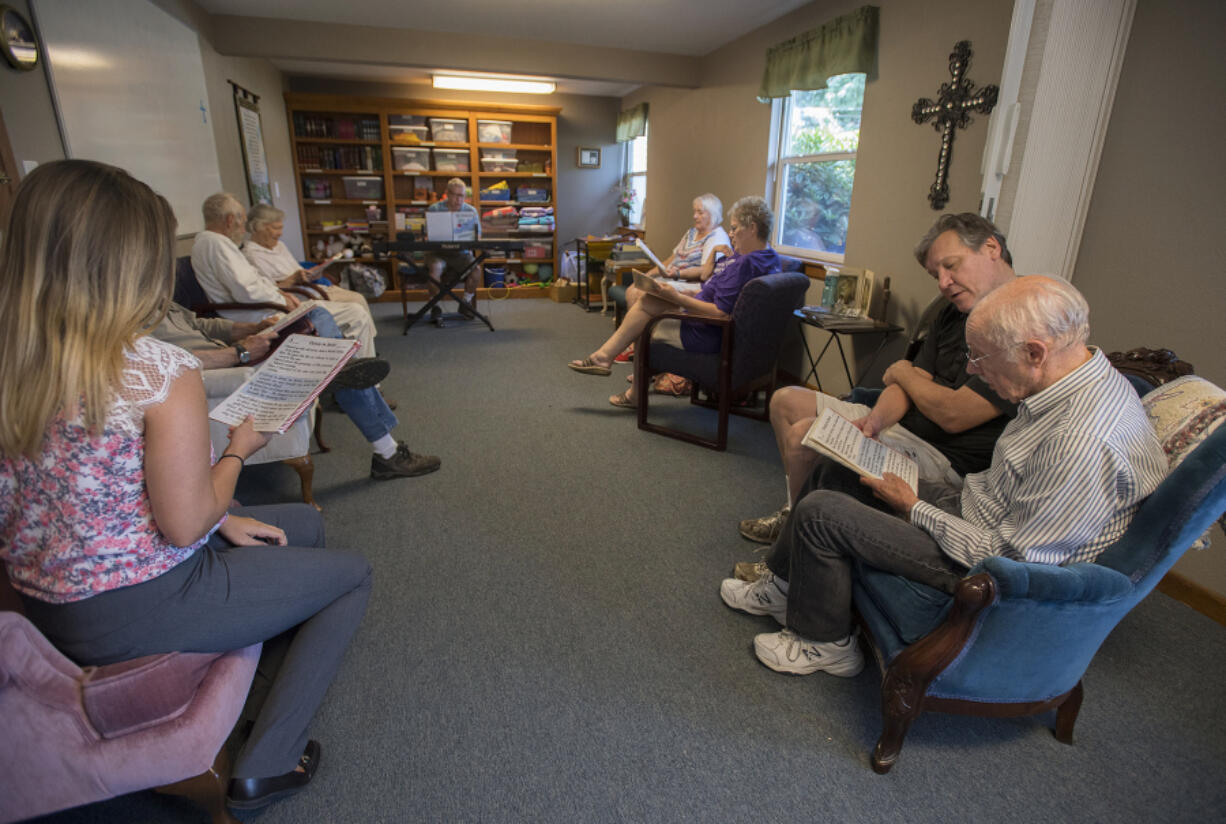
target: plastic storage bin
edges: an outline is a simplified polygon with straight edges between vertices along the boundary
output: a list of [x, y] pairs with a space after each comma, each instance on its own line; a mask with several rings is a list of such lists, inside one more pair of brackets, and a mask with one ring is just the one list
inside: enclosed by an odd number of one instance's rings
[[342, 176], [346, 199], [382, 199], [384, 195], [384, 183], [382, 177], [366, 176]]
[[331, 185], [329, 181], [318, 179], [304, 179], [303, 184], [305, 197], [309, 199], [326, 199], [331, 198]]
[[392, 150], [393, 168], [399, 171], [424, 171], [429, 170], [430, 162], [430, 150], [426, 148], [411, 148], [395, 146]]
[[429, 121], [432, 139], [437, 142], [467, 142], [467, 120], [431, 117]]
[[484, 285], [486, 288], [501, 287], [505, 286], [505, 282], [507, 271], [506, 266], [496, 266], [487, 264], [483, 268]]
[[491, 187], [481, 189], [480, 194], [481, 200], [486, 201], [507, 201], [511, 200], [511, 190], [506, 186], [497, 188]]
[[491, 173], [505, 173], [517, 171], [517, 165], [518, 161], [514, 158], [492, 157], [483, 154], [480, 160], [482, 172]]
[[517, 187], [517, 200], [521, 202], [545, 202], [550, 200], [548, 190], [540, 187], [524, 186]]
[[424, 125], [389, 125], [389, 135], [392, 143], [413, 145], [429, 141], [429, 128]]
[[492, 120], [482, 120], [477, 120], [478, 142], [485, 143], [511, 143], [512, 124], [510, 121]]
[[446, 149], [434, 148], [433, 152], [434, 160], [434, 168], [439, 171], [460, 172], [470, 172], [470, 156], [468, 150]]

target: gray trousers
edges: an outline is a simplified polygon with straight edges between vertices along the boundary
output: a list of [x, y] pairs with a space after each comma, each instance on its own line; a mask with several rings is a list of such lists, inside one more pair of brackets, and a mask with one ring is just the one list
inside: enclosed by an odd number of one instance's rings
[[[857, 474], [825, 458], [804, 487], [777, 540], [767, 554], [767, 565], [775, 575], [788, 582], [787, 626], [802, 637], [815, 641], [838, 641], [851, 632], [852, 585], [856, 563], [891, 572], [952, 594], [966, 569], [945, 555], [936, 541], [924, 531], [896, 515], [859, 482]], [[949, 507], [949, 500], [931, 501], [940, 507]], [[931, 500], [923, 483], [920, 498]]]
[[102, 665], [165, 652], [226, 652], [287, 633], [288, 647], [250, 735], [234, 763], [235, 778], [266, 778], [294, 770], [306, 744], [308, 727], [365, 612], [371, 589], [371, 567], [362, 555], [324, 549], [323, 519], [314, 508], [301, 503], [239, 509], [235, 512], [281, 527], [287, 534], [288, 546], [234, 547], [217, 535], [181, 564], [154, 579], [66, 604], [51, 604], [24, 597], [28, 617], [56, 647], [81, 665]]

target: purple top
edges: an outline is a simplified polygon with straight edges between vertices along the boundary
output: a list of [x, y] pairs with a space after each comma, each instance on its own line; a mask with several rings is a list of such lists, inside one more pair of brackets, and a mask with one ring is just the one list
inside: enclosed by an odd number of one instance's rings
[[[747, 255], [735, 255], [716, 264], [715, 271], [695, 297], [701, 301], [715, 304], [722, 311], [730, 315], [744, 285], [754, 278], [780, 271], [782, 262], [773, 248], [767, 248], [752, 252]], [[695, 321], [681, 321], [681, 338], [684, 348], [688, 351], [713, 353], [719, 351], [721, 340], [721, 330], [715, 326]]]

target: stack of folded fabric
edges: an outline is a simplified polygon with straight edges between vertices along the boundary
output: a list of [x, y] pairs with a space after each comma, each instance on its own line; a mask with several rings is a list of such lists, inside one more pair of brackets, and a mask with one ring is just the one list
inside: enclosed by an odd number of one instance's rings
[[518, 211], [515, 207], [507, 206], [486, 211], [482, 215], [482, 231], [484, 236], [488, 237], [492, 235], [506, 235], [513, 231], [517, 228], [520, 219]]
[[554, 232], [554, 212], [553, 207], [522, 207], [520, 211], [518, 227], [521, 231], [544, 232]]

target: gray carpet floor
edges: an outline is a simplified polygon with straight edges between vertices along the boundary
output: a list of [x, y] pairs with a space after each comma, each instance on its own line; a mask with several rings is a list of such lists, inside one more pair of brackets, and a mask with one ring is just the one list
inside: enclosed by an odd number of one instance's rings
[[[854, 679], [776, 675], [753, 658], [750, 639], [775, 624], [726, 609], [716, 589], [734, 562], [757, 557], [735, 531], [737, 519], [767, 513], [779, 504], [784, 488], [768, 424], [733, 418], [726, 454], [637, 431], [633, 413], [611, 408], [604, 399], [625, 386], [626, 365], [605, 379], [573, 373], [564, 361], [588, 354], [611, 330], [611, 320], [548, 300], [485, 303], [497, 331], [470, 322], [439, 329], [423, 323], [401, 337], [399, 306], [378, 305], [379, 349], [394, 365], [384, 390], [399, 401], [400, 434], [414, 449], [442, 456], [442, 470], [430, 476], [379, 483], [368, 481], [369, 449], [339, 412], [324, 416], [331, 452], [317, 456], [316, 493], [326, 515], [330, 545], [364, 551], [376, 570], [370, 611], [311, 730], [323, 744], [322, 767], [308, 790], [241, 819], [262, 822], [622, 822], [901, 821], [1086, 822], [1221, 821], [1226, 804], [1226, 718], [1219, 695], [1226, 678], [1226, 629], [1159, 593], [1148, 598], [1113, 632], [1085, 677], [1085, 698], [1072, 747], [1055, 741], [1051, 716], [1001, 720], [927, 714], [913, 725], [893, 773], [878, 777], [867, 763], [879, 730], [879, 673], [871, 666]], [[54, 822], [207, 821], [190, 803], [143, 792], [47, 818]], [[287, 468], [273, 465], [245, 469], [238, 496], [245, 504], [295, 500], [297, 481]], [[713, 432], [715, 413], [661, 397], [655, 416]]]

